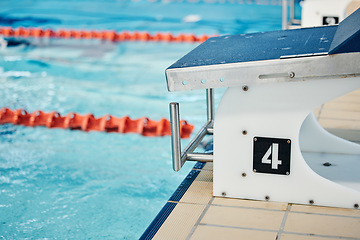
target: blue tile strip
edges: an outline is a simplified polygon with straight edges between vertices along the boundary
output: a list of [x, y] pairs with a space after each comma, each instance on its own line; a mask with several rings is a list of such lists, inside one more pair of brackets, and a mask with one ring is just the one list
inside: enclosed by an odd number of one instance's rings
[[[178, 203], [168, 202], [165, 205], [158, 214], [148, 227], [140, 238], [140, 240], [149, 240], [153, 238], [162, 225]], [[194, 165], [194, 167], [173, 194], [168, 201], [175, 201], [175, 202], [179, 201], [188, 189], [200, 172], [200, 170], [204, 167], [206, 163], [203, 163], [199, 162]]]
[[205, 166], [206, 162], [198, 162], [194, 165], [193, 169], [201, 169]]

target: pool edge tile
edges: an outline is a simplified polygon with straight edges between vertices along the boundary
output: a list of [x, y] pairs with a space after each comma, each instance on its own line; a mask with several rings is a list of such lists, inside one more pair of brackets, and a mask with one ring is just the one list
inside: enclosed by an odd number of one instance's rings
[[166, 203], [154, 219], [146, 229], [139, 239], [140, 240], [148, 240], [152, 239], [157, 233], [164, 223], [168, 218], [172, 212], [179, 203], [180, 200], [195, 180], [201, 171], [201, 170], [207, 163], [197, 162], [192, 169], [185, 178], [180, 184]]
[[177, 205], [176, 203], [168, 202], [167, 202], [147, 228], [139, 239], [140, 240], [148, 240], [153, 239], [153, 238], [166, 220], [176, 206]]

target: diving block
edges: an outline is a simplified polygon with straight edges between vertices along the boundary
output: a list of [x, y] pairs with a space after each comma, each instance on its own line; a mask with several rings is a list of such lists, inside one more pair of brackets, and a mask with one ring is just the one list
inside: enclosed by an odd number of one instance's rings
[[315, 108], [333, 99], [360, 88], [360, 8], [338, 25], [332, 26], [236, 35], [229, 35], [211, 38], [180, 59], [166, 70], [167, 83], [169, 91], [179, 91], [199, 89], [227, 88], [216, 111], [213, 129], [214, 148], [213, 155], [213, 170], [214, 176], [213, 195], [225, 197], [286, 202], [293, 203], [351, 208], [359, 208], [360, 200], [360, 145], [345, 140], [332, 135], [320, 126], [312, 113]]

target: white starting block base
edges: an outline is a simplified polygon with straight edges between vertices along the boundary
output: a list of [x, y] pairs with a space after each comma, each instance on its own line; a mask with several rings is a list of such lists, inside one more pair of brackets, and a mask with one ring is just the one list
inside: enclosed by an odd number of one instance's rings
[[[349, 77], [345, 78], [333, 78], [298, 81], [247, 84], [249, 90], [245, 91], [240, 87], [229, 87], [218, 106], [214, 128], [214, 182], [213, 195], [217, 196], [296, 203], [351, 208], [358, 208], [360, 201], [360, 145], [343, 140], [328, 133], [318, 124], [311, 113], [316, 107], [333, 99], [360, 88], [360, 77]], [[258, 138], [285, 139], [291, 144], [290, 157], [290, 167], [287, 173], [276, 174], [276, 167], [280, 167], [286, 162], [280, 157], [284, 147], [280, 143], [269, 145], [268, 151], [263, 152], [262, 163], [266, 168], [273, 168], [274, 172], [270, 173], [263, 173], [254, 168], [254, 147]], [[327, 161], [331, 166], [323, 166]]]

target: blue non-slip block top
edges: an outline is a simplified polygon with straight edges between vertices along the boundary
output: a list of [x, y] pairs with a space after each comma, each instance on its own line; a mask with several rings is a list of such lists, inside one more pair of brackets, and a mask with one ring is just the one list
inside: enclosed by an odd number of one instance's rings
[[336, 30], [338, 26], [326, 27], [299, 29], [258, 33], [248, 34], [223, 36], [211, 38], [183, 57], [168, 69], [200, 66], [243, 62], [258, 61], [262, 60], [279, 59], [284, 56], [298, 55], [328, 52]]
[[332, 43], [330, 47], [329, 54], [343, 53], [354, 52], [360, 52], [360, 8], [340, 23], [335, 35]]
[[256, 61], [277, 59], [289, 57], [303, 57], [311, 55], [344, 53], [360, 51], [360, 9], [359, 9], [338, 25], [334, 26], [319, 27], [277, 31], [237, 35], [232, 35], [216, 37], [209, 39], [168, 68], [170, 69], [223, 64], [246, 62]]

